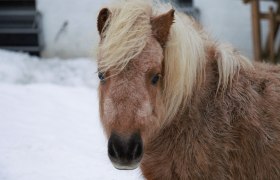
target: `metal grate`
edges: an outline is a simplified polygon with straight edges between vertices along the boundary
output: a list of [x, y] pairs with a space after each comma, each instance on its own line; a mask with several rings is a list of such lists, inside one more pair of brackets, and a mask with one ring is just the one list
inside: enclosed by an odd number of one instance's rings
[[40, 27], [40, 13], [36, 9], [36, 0], [1, 0], [0, 3], [0, 48], [10, 50], [26, 52], [32, 55], [40, 56], [41, 47], [41, 43], [40, 36], [41, 32]]

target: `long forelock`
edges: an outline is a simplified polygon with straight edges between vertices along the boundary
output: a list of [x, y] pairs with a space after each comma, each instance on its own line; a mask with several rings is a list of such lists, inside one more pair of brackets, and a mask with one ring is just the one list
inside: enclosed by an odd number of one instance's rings
[[105, 72], [109, 70], [115, 70], [115, 72], [119, 72], [123, 70], [130, 61], [142, 52], [145, 47], [149, 37], [151, 37], [152, 32], [151, 28], [150, 19], [152, 15], [152, 7], [148, 1], [139, 0], [131, 1], [127, 1], [123, 0], [109, 7], [111, 14], [109, 18], [106, 23], [108, 24], [104, 30], [101, 35], [102, 39], [98, 50], [98, 65], [99, 71]]

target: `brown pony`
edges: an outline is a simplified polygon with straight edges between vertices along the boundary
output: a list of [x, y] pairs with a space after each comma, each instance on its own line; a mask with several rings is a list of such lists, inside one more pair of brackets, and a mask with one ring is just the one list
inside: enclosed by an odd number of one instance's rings
[[280, 67], [257, 63], [253, 64], [229, 45], [221, 44], [212, 40], [203, 30], [201, 26], [188, 17], [174, 11], [170, 6], [159, 3], [152, 3], [141, 0], [127, 1], [123, 0], [102, 9], [99, 14], [97, 24], [100, 35], [100, 43], [98, 49], [98, 63], [100, 83], [99, 89], [100, 105], [100, 118], [109, 139], [108, 144], [108, 156], [115, 167], [119, 169], [135, 169], [139, 164], [145, 178], [151, 180], [199, 179], [280, 179]]

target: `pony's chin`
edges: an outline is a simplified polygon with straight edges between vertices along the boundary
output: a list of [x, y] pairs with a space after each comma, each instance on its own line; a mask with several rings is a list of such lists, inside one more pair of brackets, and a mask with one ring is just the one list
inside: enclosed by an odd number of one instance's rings
[[128, 165], [123, 165], [118, 163], [112, 162], [113, 165], [116, 169], [121, 170], [132, 170], [136, 169], [139, 165], [139, 163], [135, 163]]

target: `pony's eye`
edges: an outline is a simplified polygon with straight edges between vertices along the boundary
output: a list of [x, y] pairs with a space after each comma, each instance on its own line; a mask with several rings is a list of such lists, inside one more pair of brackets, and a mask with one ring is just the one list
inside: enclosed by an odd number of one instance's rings
[[153, 76], [152, 79], [151, 83], [154, 85], [156, 85], [160, 78], [160, 76], [161, 75], [157, 74]]
[[101, 81], [105, 81], [105, 77], [104, 73], [100, 72], [99, 71], [98, 76], [100, 80]]

